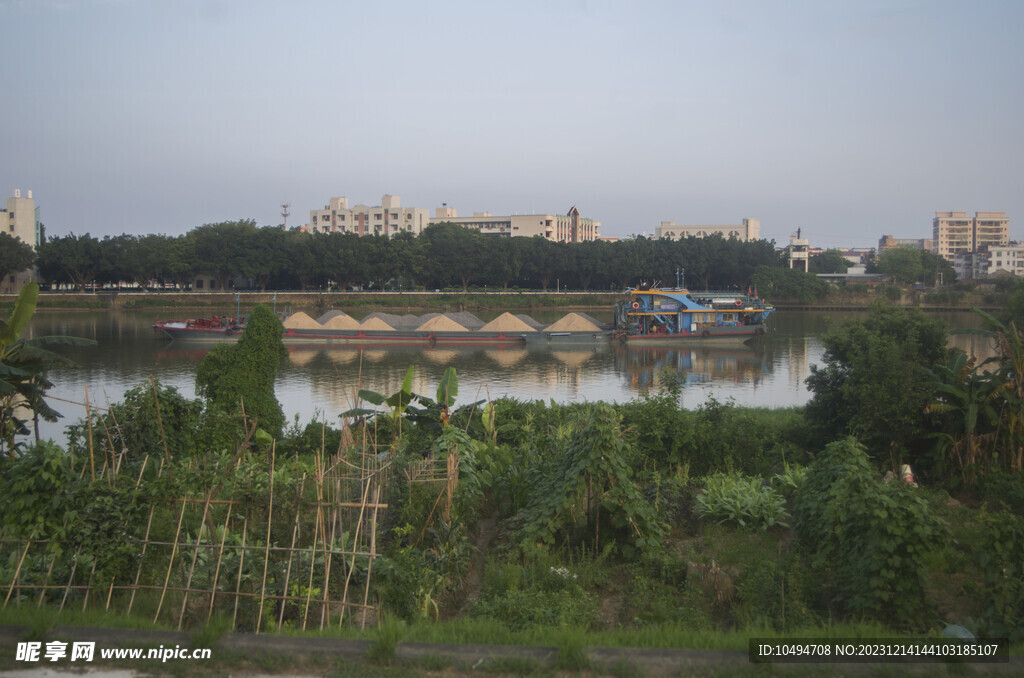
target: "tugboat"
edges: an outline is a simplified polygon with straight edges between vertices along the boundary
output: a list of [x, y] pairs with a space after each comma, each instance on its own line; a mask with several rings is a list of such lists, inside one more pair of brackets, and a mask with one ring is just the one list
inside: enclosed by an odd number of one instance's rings
[[744, 342], [765, 333], [767, 318], [776, 310], [750, 290], [745, 294], [705, 291], [692, 293], [682, 285], [683, 273], [681, 268], [677, 273], [677, 286], [665, 289], [655, 284], [641, 283], [640, 287], [627, 289], [625, 298], [615, 304], [615, 325], [620, 339], [631, 344], [655, 344], [688, 342], [713, 343], [731, 343]]

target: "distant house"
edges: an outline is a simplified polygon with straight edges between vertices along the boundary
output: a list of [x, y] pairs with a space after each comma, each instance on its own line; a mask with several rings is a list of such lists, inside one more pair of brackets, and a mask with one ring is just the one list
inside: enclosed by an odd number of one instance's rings
[[895, 279], [892, 275], [880, 274], [868, 274], [862, 273], [852, 274], [849, 273], [845, 274], [817, 274], [818, 278], [836, 285], [841, 286], [856, 284], [865, 284], [871, 287], [888, 284], [894, 284]]
[[193, 276], [191, 283], [191, 289], [194, 291], [226, 291], [230, 292], [234, 289], [249, 289], [253, 287], [252, 281], [244, 277], [229, 278], [225, 287], [221, 290], [219, 278], [209, 274], [204, 273]]

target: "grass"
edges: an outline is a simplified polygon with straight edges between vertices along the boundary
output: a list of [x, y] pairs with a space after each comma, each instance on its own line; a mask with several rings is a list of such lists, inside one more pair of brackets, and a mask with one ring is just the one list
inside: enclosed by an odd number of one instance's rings
[[154, 624], [152, 618], [137, 615], [129, 616], [119, 613], [91, 610], [70, 609], [58, 610], [47, 607], [39, 608], [33, 603], [20, 606], [10, 605], [0, 609], [0, 625], [28, 626], [32, 631], [44, 633], [51, 628], [58, 626], [78, 626], [146, 630], [176, 630], [172, 627], [164, 624]]
[[405, 634], [405, 623], [393, 617], [386, 616], [374, 630], [375, 641], [367, 654], [367, 659], [372, 663], [385, 666], [389, 666], [394, 662], [396, 649]]
[[558, 636], [558, 655], [554, 663], [554, 667], [559, 670], [578, 672], [590, 668], [590, 662], [586, 653], [588, 635], [584, 630], [566, 628]]

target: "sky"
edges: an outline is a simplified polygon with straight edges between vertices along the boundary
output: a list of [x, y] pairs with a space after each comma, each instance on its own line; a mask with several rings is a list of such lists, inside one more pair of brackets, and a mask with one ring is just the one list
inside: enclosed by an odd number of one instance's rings
[[499, 214], [566, 213], [575, 204], [584, 216], [601, 221], [603, 236], [651, 235], [661, 220], [687, 225], [739, 224], [744, 217], [760, 219], [763, 236], [783, 245], [799, 227], [814, 247], [872, 247], [882, 235], [929, 239], [935, 211], [1006, 211], [1013, 239], [1024, 239], [1024, 39], [1024, 3], [1017, 0], [718, 0], [657, 2], [600, 0], [269, 2], [261, 0], [0, 0], [0, 198], [31, 189], [49, 235], [182, 234], [204, 223], [250, 218], [260, 225], [281, 225], [281, 202], [291, 203], [288, 226], [304, 224], [334, 196], [347, 196], [351, 204], [380, 205], [382, 194], [400, 195], [402, 205], [434, 209], [446, 203], [464, 216], [483, 211]]

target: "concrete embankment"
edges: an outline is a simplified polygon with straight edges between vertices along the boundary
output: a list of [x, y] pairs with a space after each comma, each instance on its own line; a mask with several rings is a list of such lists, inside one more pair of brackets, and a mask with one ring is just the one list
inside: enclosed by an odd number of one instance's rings
[[[41, 294], [39, 307], [143, 309], [177, 308], [188, 309], [240, 307], [246, 309], [258, 304], [275, 305], [280, 309], [290, 306], [296, 308], [326, 310], [333, 308], [376, 308], [407, 309], [428, 308], [440, 311], [479, 309], [590, 308], [609, 308], [622, 296], [618, 293], [546, 292], [358, 292], [282, 291], [204, 292], [122, 292], [105, 291], [96, 293], [55, 292]], [[0, 295], [0, 303], [15, 301], [15, 295]]]

